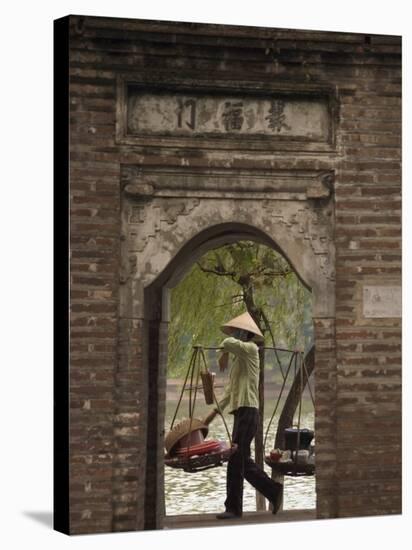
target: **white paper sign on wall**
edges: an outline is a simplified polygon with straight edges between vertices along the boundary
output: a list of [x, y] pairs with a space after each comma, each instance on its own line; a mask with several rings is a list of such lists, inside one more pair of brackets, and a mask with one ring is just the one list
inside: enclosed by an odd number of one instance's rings
[[376, 318], [402, 317], [401, 286], [363, 286], [363, 317]]

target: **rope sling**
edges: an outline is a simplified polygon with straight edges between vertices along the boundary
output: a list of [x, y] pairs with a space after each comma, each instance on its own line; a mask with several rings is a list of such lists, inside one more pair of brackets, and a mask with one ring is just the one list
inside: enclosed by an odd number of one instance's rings
[[[187, 472], [196, 472], [223, 465], [237, 449], [237, 445], [232, 442], [231, 436], [214, 391], [215, 387], [213, 383], [207, 388], [205, 383], [207, 376], [211, 374], [208, 368], [204, 350], [219, 350], [223, 348], [211, 347], [203, 347], [199, 345], [194, 346], [176, 409], [171, 423], [170, 430], [166, 437], [166, 447], [165, 464], [173, 468], [181, 469]], [[297, 428], [295, 445], [288, 449], [292, 451], [293, 460], [279, 461], [273, 459], [272, 455], [265, 455], [265, 463], [277, 473], [292, 476], [313, 475], [315, 470], [314, 464], [302, 464], [299, 460], [299, 451], [301, 451], [301, 434], [311, 430], [301, 429], [302, 394], [303, 390], [303, 374], [305, 370], [310, 397], [314, 406], [314, 400], [303, 352], [298, 350], [290, 350], [281, 348], [265, 347], [264, 350], [274, 350], [283, 380], [276, 404], [265, 433], [263, 447], [265, 451], [269, 431], [279, 406], [280, 402], [288, 377], [293, 365], [294, 381], [300, 361], [300, 391]], [[201, 447], [192, 444], [192, 432], [197, 430], [202, 431], [205, 437], [208, 432], [208, 428], [202, 421], [194, 417], [197, 394], [198, 388], [203, 388], [207, 404], [214, 403], [224, 424], [230, 446], [221, 446], [207, 452], [203, 452], [208, 447], [203, 444], [202, 454], [196, 454], [196, 449]], [[189, 391], [189, 417], [175, 426], [175, 422], [185, 391]], [[276, 351], [292, 353], [285, 374]], [[187, 446], [179, 450], [179, 440], [186, 436]], [[199, 378], [202, 378], [202, 386], [199, 386]]]
[[[165, 457], [165, 464], [173, 468], [182, 469], [187, 472], [197, 472], [223, 465], [238, 447], [232, 441], [228, 427], [215, 394], [213, 381], [209, 386], [206, 386], [207, 376], [212, 376], [208, 368], [203, 346], [193, 346], [193, 350], [176, 409], [171, 423], [170, 430], [166, 437], [166, 448], [170, 447]], [[196, 446], [192, 444], [192, 433], [197, 430], [202, 430], [205, 436], [208, 432], [208, 428], [202, 421], [194, 417], [197, 394], [198, 388], [203, 388], [207, 404], [214, 403], [222, 419], [228, 438], [229, 445], [215, 442], [214, 446], [209, 444], [210, 452], [203, 452], [207, 447], [207, 443]], [[185, 391], [189, 391], [189, 417], [175, 426], [175, 422], [182, 400]], [[187, 446], [179, 449], [179, 441], [184, 435], [187, 440]], [[196, 455], [196, 449], [203, 446], [203, 451]], [[199, 386], [199, 377], [202, 378], [202, 386]], [[210, 349], [222, 349], [220, 348], [206, 348]], [[188, 386], [189, 376], [191, 381]], [[177, 454], [181, 456], [172, 456]]]
[[[303, 391], [303, 374], [306, 373], [306, 381], [313, 406], [315, 404], [303, 351], [297, 350], [286, 350], [291, 352], [289, 363], [285, 375], [282, 371], [283, 382], [276, 403], [275, 407], [266, 430], [263, 446], [266, 450], [266, 443], [269, 431], [274, 418], [277, 412], [284, 389], [293, 364], [294, 380], [296, 380], [296, 375], [299, 368], [300, 388], [298, 411], [298, 418], [296, 432], [293, 428], [288, 428], [290, 434], [295, 437], [295, 443], [293, 446], [293, 440], [286, 445], [288, 449], [282, 450], [280, 455], [276, 453], [268, 455], [265, 454], [265, 463], [272, 468], [272, 470], [278, 474], [293, 476], [307, 476], [314, 475], [315, 471], [315, 463], [301, 463], [299, 452], [303, 450], [307, 452], [307, 448], [313, 436], [313, 432], [306, 429], [301, 429], [302, 397]], [[291, 459], [283, 460], [282, 456], [285, 451], [291, 451]], [[303, 449], [301, 447], [302, 439], [302, 435], [308, 436]], [[273, 448], [276, 446], [274, 441]], [[274, 348], [265, 348], [268, 349], [276, 349]]]

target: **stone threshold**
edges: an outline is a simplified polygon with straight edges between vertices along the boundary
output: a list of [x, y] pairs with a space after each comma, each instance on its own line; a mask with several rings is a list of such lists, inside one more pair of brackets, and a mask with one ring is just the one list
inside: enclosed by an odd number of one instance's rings
[[242, 518], [238, 518], [231, 520], [218, 520], [215, 513], [182, 515], [176, 515], [166, 516], [164, 520], [164, 529], [191, 528], [211, 527], [233, 525], [244, 525], [264, 523], [277, 523], [312, 520], [317, 519], [316, 513], [316, 509], [303, 509], [301, 510], [284, 510], [275, 515], [268, 511], [244, 512]]

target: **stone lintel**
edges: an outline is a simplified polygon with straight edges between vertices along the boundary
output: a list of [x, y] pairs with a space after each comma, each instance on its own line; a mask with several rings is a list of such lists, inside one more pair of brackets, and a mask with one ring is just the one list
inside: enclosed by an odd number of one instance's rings
[[257, 171], [211, 170], [200, 170], [176, 168], [151, 168], [147, 169], [132, 165], [122, 165], [121, 173], [122, 187], [128, 195], [137, 199], [148, 199], [156, 197], [169, 198], [175, 197], [190, 198], [240, 199], [293, 200], [322, 199], [330, 197], [333, 191], [334, 174], [332, 170], [327, 171], [289, 170]]

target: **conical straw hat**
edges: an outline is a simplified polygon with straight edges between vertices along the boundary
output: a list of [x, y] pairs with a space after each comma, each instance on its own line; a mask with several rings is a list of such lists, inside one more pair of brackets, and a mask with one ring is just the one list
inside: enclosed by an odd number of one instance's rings
[[230, 335], [232, 331], [230, 330], [236, 328], [242, 329], [251, 332], [256, 335], [253, 339], [263, 341], [264, 339], [263, 335], [253, 319], [249, 313], [246, 312], [241, 315], [231, 320], [222, 326], [221, 329], [224, 333]]
[[173, 452], [176, 445], [183, 437], [194, 431], [198, 430], [202, 430], [203, 437], [207, 436], [209, 430], [208, 426], [204, 424], [202, 420], [196, 418], [192, 418], [192, 422], [190, 422], [190, 418], [186, 418], [174, 426], [172, 430], [168, 432], [165, 438], [164, 444], [166, 449], [169, 454]]

